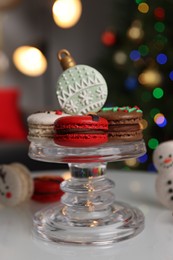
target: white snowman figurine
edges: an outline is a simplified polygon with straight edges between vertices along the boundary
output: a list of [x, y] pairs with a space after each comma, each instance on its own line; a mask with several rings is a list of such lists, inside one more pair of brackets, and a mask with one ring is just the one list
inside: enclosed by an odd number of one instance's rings
[[154, 150], [153, 155], [153, 161], [154, 165], [158, 172], [158, 175], [156, 179], [156, 191], [158, 198], [162, 205], [171, 210], [173, 210], [173, 141], [167, 141], [162, 143]]

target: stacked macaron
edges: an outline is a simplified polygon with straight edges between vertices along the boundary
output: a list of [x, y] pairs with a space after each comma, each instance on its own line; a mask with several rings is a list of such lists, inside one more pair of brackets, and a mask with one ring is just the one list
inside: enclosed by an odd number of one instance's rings
[[142, 129], [143, 131], [142, 120], [143, 113], [140, 108], [136, 106], [132, 107], [128, 106], [119, 107], [115, 106], [117, 107], [103, 108], [100, 112], [99, 110], [98, 115], [108, 120], [108, 137], [109, 141], [134, 141], [141, 140], [143, 137]]
[[53, 111], [45, 111], [37, 112], [33, 114], [30, 115], [27, 119], [29, 131], [28, 136], [28, 140], [32, 142], [33, 141], [46, 142], [46, 143], [50, 142], [51, 143], [53, 142], [54, 130], [54, 124], [55, 120], [61, 117], [63, 117], [70, 116], [60, 110], [55, 110]]
[[55, 124], [55, 131], [54, 140], [56, 144], [64, 146], [75, 147], [87, 147], [99, 145], [104, 143], [108, 141], [107, 136], [108, 124], [107, 120], [96, 115], [90, 114], [92, 115], [74, 115], [67, 118], [68, 117], [62, 117], [56, 120], [54, 126]]

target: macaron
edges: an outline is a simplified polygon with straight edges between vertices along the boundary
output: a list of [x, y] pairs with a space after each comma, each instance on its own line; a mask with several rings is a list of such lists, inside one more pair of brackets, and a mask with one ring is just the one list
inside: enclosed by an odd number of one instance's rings
[[62, 146], [75, 147], [87, 147], [100, 145], [107, 142], [108, 138], [107, 137], [108, 124], [107, 120], [96, 115], [73, 115], [75, 116], [63, 117], [62, 117], [56, 120], [54, 124], [55, 131], [54, 140], [55, 143]]
[[126, 106], [121, 107], [115, 106], [117, 107], [103, 108], [97, 114], [107, 120], [108, 120], [108, 137], [109, 141], [134, 141], [141, 140], [143, 137], [142, 129], [143, 131], [142, 120], [143, 113], [142, 111], [139, 107], [135, 106], [134, 107]]
[[33, 114], [32, 114], [27, 118], [29, 134], [28, 132], [28, 140], [32, 142], [32, 141], [37, 142], [37, 141], [48, 142], [52, 143], [52, 141], [54, 133], [54, 121], [59, 118], [63, 116], [64, 117], [69, 115], [65, 113], [60, 110], [56, 110], [52, 111], [47, 111], [37, 112]]
[[54, 202], [59, 201], [61, 197], [64, 193], [61, 189], [60, 187], [60, 183], [65, 180], [60, 176], [40, 176], [42, 177], [38, 177], [34, 178], [34, 192], [32, 198], [32, 200], [39, 202], [46, 203], [50, 202]]
[[18, 205], [23, 202], [29, 200], [33, 193], [33, 182], [29, 169], [22, 164], [18, 163], [12, 163], [14, 164], [10, 164], [6, 165], [7, 164], [0, 165], [0, 203], [7, 206], [14, 206]]

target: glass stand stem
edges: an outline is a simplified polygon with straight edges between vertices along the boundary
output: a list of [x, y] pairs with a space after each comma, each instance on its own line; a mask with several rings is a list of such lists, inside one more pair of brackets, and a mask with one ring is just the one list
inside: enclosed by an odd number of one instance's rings
[[34, 222], [36, 233], [37, 235], [45, 240], [49, 240], [58, 243], [66, 243], [88, 245], [107, 245], [119, 241], [127, 239], [136, 235], [143, 230], [144, 224], [144, 217], [141, 211], [124, 203], [115, 202], [115, 196], [112, 190], [115, 187], [114, 182], [106, 177], [106, 163], [70, 163], [69, 168], [71, 172], [71, 179], [62, 182], [61, 187], [65, 193], [62, 197], [61, 202], [52, 207], [42, 210], [35, 215]]
[[114, 195], [111, 191], [114, 187], [114, 183], [110, 180], [105, 178], [106, 164], [68, 164], [71, 171], [72, 177], [69, 181], [63, 182], [61, 187], [65, 194], [62, 198], [62, 203], [66, 204], [66, 212], [70, 218], [77, 221], [76, 225], [81, 225], [88, 227], [100, 225], [104, 218], [108, 217], [110, 213], [110, 206], [114, 200]]

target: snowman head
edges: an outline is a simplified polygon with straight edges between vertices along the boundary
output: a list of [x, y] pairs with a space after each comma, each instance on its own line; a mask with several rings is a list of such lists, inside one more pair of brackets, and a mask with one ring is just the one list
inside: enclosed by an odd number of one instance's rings
[[173, 172], [173, 141], [167, 141], [162, 143], [154, 150], [153, 155], [153, 162], [156, 169], [160, 172], [166, 173]]

